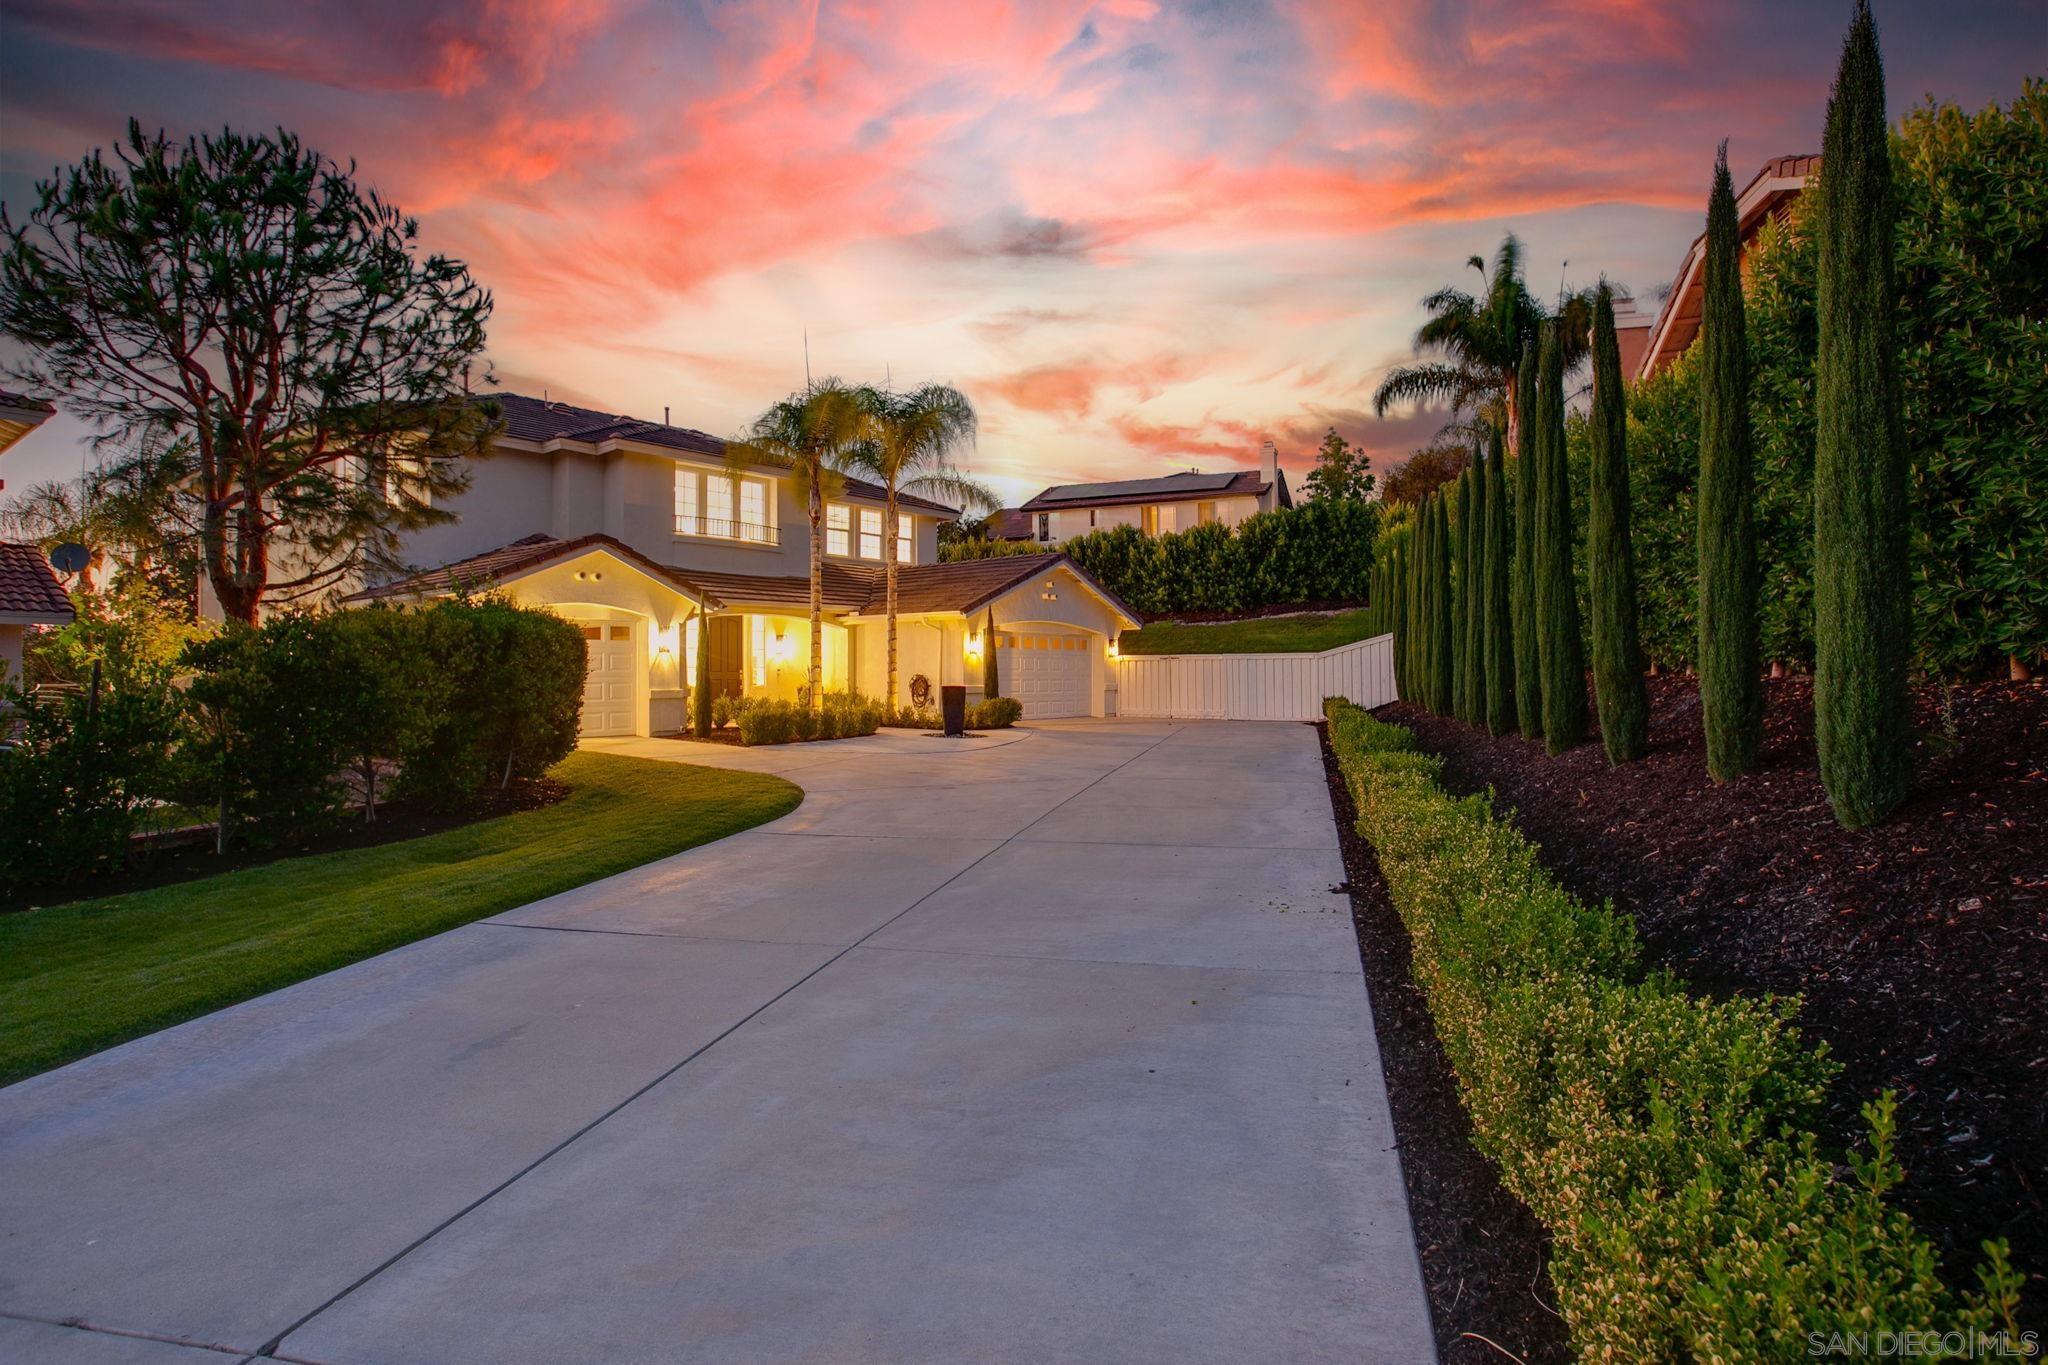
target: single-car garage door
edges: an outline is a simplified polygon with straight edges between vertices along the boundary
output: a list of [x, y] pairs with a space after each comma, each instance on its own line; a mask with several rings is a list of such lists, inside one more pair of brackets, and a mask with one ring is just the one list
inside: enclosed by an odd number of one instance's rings
[[998, 632], [998, 669], [1003, 693], [1020, 701], [1026, 720], [1091, 715], [1092, 635], [1043, 632]]
[[624, 624], [584, 624], [580, 627], [586, 643], [587, 669], [579, 734], [585, 737], [633, 735], [634, 684], [632, 626]]

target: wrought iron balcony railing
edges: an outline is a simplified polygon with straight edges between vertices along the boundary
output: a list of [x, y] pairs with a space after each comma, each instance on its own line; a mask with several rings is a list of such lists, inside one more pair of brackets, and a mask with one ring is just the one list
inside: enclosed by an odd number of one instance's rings
[[711, 517], [676, 515], [675, 520], [675, 534], [724, 539], [759, 545], [780, 545], [780, 532], [778, 527], [754, 522]]

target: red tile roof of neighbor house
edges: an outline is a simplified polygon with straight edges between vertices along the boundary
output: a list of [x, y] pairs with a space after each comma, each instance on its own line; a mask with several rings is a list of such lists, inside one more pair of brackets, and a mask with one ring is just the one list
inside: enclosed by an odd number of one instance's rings
[[[526, 572], [597, 549], [609, 551], [715, 609], [731, 606], [763, 606], [808, 611], [809, 578], [682, 570], [660, 564], [607, 535], [594, 534], [567, 540], [537, 533], [494, 550], [353, 594], [350, 602], [488, 589]], [[1124, 604], [1064, 554], [1050, 553], [902, 567], [898, 574], [898, 612], [973, 612], [1037, 575], [1064, 565], [1131, 621], [1138, 619]], [[822, 578], [823, 605], [830, 610], [870, 616], [884, 611], [886, 588], [882, 568], [826, 563]]]
[[[480, 395], [501, 405], [506, 425], [504, 434], [516, 439], [540, 443], [567, 441], [594, 446], [605, 441], [621, 440], [723, 459], [727, 456], [727, 441], [694, 429], [603, 412], [521, 394], [502, 392]], [[846, 496], [869, 501], [884, 502], [887, 490], [871, 481], [848, 477], [842, 479]], [[960, 509], [915, 495], [899, 494], [899, 506], [955, 517]]]
[[39, 547], [33, 544], [0, 541], [0, 616], [33, 617], [44, 623], [57, 624], [72, 620], [74, 615], [72, 604]]
[[1242, 470], [1216, 473], [1184, 472], [1151, 478], [1048, 487], [1017, 509], [1025, 514], [1069, 508], [1206, 499], [1228, 496], [1258, 496], [1268, 492], [1269, 484], [1260, 470]]

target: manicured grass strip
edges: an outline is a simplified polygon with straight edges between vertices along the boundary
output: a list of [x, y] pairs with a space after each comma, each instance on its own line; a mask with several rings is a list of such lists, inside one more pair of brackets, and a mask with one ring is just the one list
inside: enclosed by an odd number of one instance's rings
[[1438, 783], [1441, 760], [1416, 751], [1411, 734], [1343, 701], [1326, 702], [1332, 746], [1412, 948], [1412, 966], [1472, 1123], [1473, 1142], [1552, 1235], [1551, 1277], [1577, 1353], [1585, 1360], [1773, 1361], [1800, 1358], [1841, 1333], [2003, 1331], [2016, 1352], [2019, 1275], [2005, 1259], [2004, 1243], [1988, 1243], [1977, 1292], [1955, 1293], [1939, 1279], [1933, 1246], [1885, 1196], [1902, 1176], [1890, 1153], [1895, 1104], [1889, 1092], [1866, 1106], [1872, 1149], [1837, 1162], [1814, 1137], [1834, 1063], [1804, 1044], [1789, 1021], [1797, 1001], [1699, 998], [1642, 962], [1631, 921], [1604, 905], [1589, 905], [1560, 888], [1513, 825], [1494, 819], [1487, 797], [1453, 798]]
[[1224, 653], [1228, 654], [1317, 652], [1371, 637], [1374, 633], [1369, 608], [1337, 613], [1257, 618], [1209, 624], [1153, 623], [1135, 631], [1124, 631], [1117, 641], [1120, 654]]
[[744, 830], [786, 814], [803, 799], [799, 787], [777, 777], [611, 755], [576, 753], [552, 772], [574, 790], [558, 804], [397, 843], [287, 860], [156, 889], [0, 916], [0, 1084], [425, 937]]

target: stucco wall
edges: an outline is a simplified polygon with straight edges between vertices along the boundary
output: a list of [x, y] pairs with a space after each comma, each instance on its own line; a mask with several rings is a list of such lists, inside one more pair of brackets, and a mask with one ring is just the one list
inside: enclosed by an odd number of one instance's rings
[[[1093, 531], [1124, 525], [1142, 527], [1144, 502], [1086, 509], [1069, 509], [1050, 512], [1051, 543], [1061, 543]], [[1160, 508], [1160, 531], [1167, 532], [1188, 529], [1198, 524], [1199, 500], [1155, 504]], [[1236, 496], [1215, 499], [1217, 520], [1233, 528], [1259, 510], [1259, 499], [1254, 496]], [[1036, 536], [1035, 518], [1031, 529]]]

